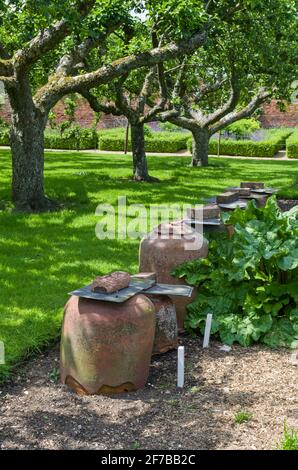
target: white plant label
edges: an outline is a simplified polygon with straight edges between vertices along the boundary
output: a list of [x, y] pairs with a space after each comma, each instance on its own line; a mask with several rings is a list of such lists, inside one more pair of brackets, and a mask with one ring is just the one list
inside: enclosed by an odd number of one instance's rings
[[205, 329], [204, 336], [203, 344], [203, 348], [208, 348], [209, 346], [210, 335], [211, 331], [212, 321], [212, 314], [207, 314]]
[[179, 388], [183, 388], [184, 384], [184, 357], [185, 353], [184, 346], [180, 346], [179, 348], [178, 346], [178, 352], [177, 371], [177, 387]]

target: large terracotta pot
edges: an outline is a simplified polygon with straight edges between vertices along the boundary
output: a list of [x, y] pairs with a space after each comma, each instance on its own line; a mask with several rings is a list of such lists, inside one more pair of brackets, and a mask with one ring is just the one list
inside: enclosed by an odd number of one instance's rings
[[126, 391], [136, 390], [145, 386], [148, 377], [155, 332], [155, 309], [153, 303], [145, 296], [140, 294], [123, 303], [111, 303], [84, 299], [73, 296], [66, 305], [62, 330], [61, 347], [61, 381], [69, 386], [80, 394], [120, 393]]
[[[208, 254], [208, 241], [202, 237], [200, 237], [199, 247], [189, 250], [189, 233], [185, 236], [181, 235], [180, 239], [176, 239], [174, 235], [170, 233], [167, 239], [163, 239], [162, 231], [159, 226], [159, 230], [156, 229], [151, 233], [144, 237], [140, 244], [139, 257], [139, 268], [140, 272], [156, 272], [157, 282], [161, 283], [180, 284], [185, 284], [184, 280], [172, 276], [171, 273], [177, 266], [185, 262], [194, 260], [200, 258], [206, 258]], [[187, 298], [175, 296], [171, 296], [175, 304], [177, 316], [178, 327], [183, 330], [184, 324], [184, 320], [187, 313], [186, 306], [193, 301], [197, 293], [195, 288], [191, 298]], [[196, 238], [200, 235], [196, 233]]]
[[153, 350], [153, 354], [161, 354], [178, 347], [178, 329], [177, 324], [176, 309], [174, 304], [170, 297], [163, 295], [152, 295], [146, 294], [150, 299], [154, 305], [156, 314], [156, 326], [154, 343]]

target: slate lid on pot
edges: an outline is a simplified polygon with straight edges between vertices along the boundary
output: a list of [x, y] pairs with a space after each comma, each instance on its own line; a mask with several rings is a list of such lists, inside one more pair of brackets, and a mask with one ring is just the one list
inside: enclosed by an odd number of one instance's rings
[[164, 284], [159, 283], [155, 284], [155, 282], [151, 280], [147, 282], [143, 281], [139, 282], [133, 279], [132, 278], [129, 287], [122, 289], [117, 292], [110, 294], [106, 294], [94, 292], [91, 289], [91, 284], [88, 285], [69, 293], [71, 295], [93, 300], [118, 303], [122, 303], [134, 296], [141, 293], [145, 294], [166, 295], [172, 295], [184, 297], [191, 297], [193, 290], [192, 286]]

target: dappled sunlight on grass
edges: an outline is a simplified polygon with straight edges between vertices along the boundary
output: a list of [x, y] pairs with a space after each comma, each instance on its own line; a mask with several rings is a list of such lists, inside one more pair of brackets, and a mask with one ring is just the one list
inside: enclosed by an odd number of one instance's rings
[[298, 197], [297, 177], [298, 162], [249, 161], [225, 159], [212, 159], [209, 168], [189, 168], [189, 158], [180, 157], [148, 158], [151, 175], [160, 178], [160, 183], [136, 183], [131, 180], [131, 159], [126, 156], [103, 156], [94, 154], [72, 152], [62, 153], [51, 152], [46, 155], [46, 168], [45, 179], [47, 195], [62, 204], [60, 212], [36, 214], [18, 214], [1, 208], [10, 208], [10, 152], [2, 150], [0, 154], [0, 281], [1, 288], [0, 305], [0, 340], [5, 342], [8, 366], [0, 366], [0, 378], [6, 374], [10, 366], [22, 357], [58, 335], [62, 316], [68, 292], [90, 281], [94, 276], [118, 269], [136, 272], [138, 265], [138, 240], [98, 240], [94, 232], [98, 218], [94, 213], [98, 204], [105, 203], [116, 205], [118, 196], [127, 196], [127, 204], [192, 204], [202, 202], [203, 198], [221, 192], [225, 187], [238, 184], [242, 180], [264, 180], [268, 185], [281, 188], [281, 193], [293, 197]]

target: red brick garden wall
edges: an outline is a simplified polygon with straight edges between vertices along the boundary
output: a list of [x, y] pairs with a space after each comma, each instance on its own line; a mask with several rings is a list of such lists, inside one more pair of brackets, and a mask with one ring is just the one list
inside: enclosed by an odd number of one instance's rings
[[[270, 103], [263, 106], [263, 112], [261, 116], [261, 120], [263, 127], [267, 128], [274, 127], [279, 127], [283, 126], [290, 127], [298, 126], [298, 104], [289, 105], [286, 112], [281, 112], [276, 105], [275, 100]], [[91, 127], [94, 121], [94, 116], [93, 112], [86, 101], [82, 100], [76, 111], [76, 120], [82, 127]], [[98, 128], [109, 128], [123, 126], [127, 123], [125, 117], [115, 117], [111, 115], [102, 115]], [[64, 112], [63, 102], [60, 102], [55, 106], [54, 111], [57, 117], [57, 122], [59, 123], [66, 119]], [[9, 121], [10, 117], [10, 107], [8, 102], [5, 103], [0, 112], [1, 117]]]
[[286, 112], [281, 112], [276, 104], [273, 100], [272, 102], [263, 106], [263, 112], [260, 119], [263, 127], [267, 128], [276, 127], [291, 127], [298, 126], [298, 104], [294, 104], [288, 105]]
[[[91, 127], [94, 122], [94, 114], [87, 102], [84, 100], [82, 100], [77, 108], [76, 113], [76, 122], [80, 124], [83, 127]], [[126, 117], [116, 117], [112, 115], [105, 115], [103, 114], [98, 125], [98, 128], [110, 128], [122, 126], [126, 125]], [[64, 113], [64, 106], [62, 101], [55, 106], [53, 110], [56, 116], [56, 122], [60, 123], [66, 120], [67, 118]], [[4, 105], [0, 109], [0, 116], [8, 122], [9, 122], [11, 114], [11, 108], [7, 100]]]
[[[81, 100], [76, 110], [76, 122], [80, 124], [83, 127], [91, 127], [94, 123], [94, 114], [88, 103], [84, 100]], [[101, 128], [110, 128], [122, 126], [126, 125], [126, 118], [110, 115], [106, 115], [102, 114], [98, 127]], [[53, 110], [56, 116], [56, 121], [59, 123], [63, 122], [66, 118], [64, 114], [64, 107], [62, 101], [57, 104]]]

